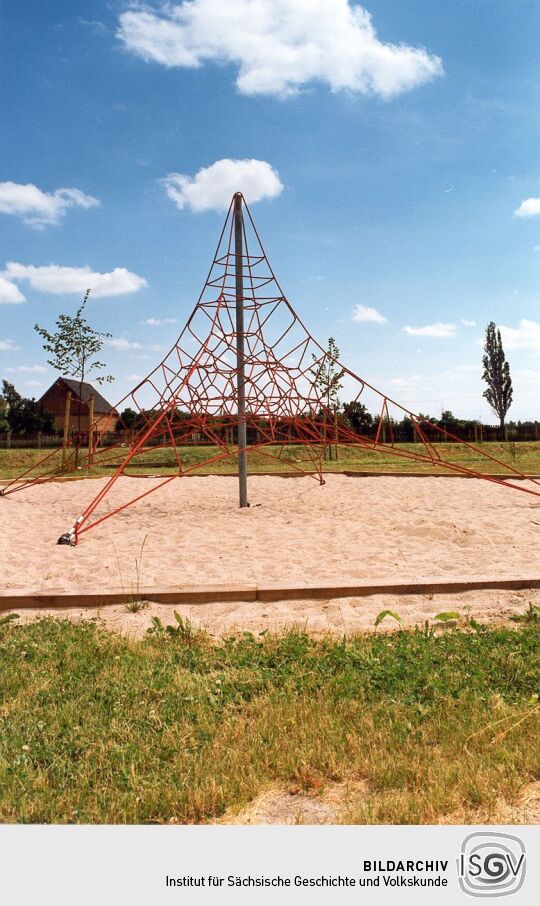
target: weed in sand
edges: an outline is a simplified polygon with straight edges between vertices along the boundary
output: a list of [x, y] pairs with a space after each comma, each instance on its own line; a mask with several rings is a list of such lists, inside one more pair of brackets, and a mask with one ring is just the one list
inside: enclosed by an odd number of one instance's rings
[[139, 600], [130, 600], [125, 605], [125, 610], [131, 613], [138, 613], [148, 607], [148, 602], [143, 601]]

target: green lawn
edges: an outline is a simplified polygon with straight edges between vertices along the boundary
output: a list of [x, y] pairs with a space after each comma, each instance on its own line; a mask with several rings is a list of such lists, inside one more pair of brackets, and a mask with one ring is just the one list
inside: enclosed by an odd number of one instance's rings
[[[525, 473], [540, 474], [540, 442], [504, 443], [492, 442], [479, 445], [482, 451], [503, 462], [501, 467], [463, 444], [433, 444], [434, 449], [441, 455], [462, 466], [486, 473], [495, 474], [507, 471], [509, 466]], [[377, 452], [350, 446], [340, 447], [338, 460], [324, 462], [324, 470], [339, 471], [347, 470], [377, 472], [422, 472], [447, 475], [448, 470], [430, 463], [419, 463], [388, 452]], [[294, 467], [313, 469], [303, 447], [291, 445], [283, 448], [271, 447], [267, 450], [273, 457], [282, 456], [279, 460], [266, 456], [260, 451], [255, 451], [248, 456], [250, 473], [294, 471]], [[184, 468], [196, 473], [224, 474], [235, 470], [236, 462], [234, 456], [205, 467], [204, 462], [219, 453], [218, 448], [209, 446], [179, 447], [179, 454]], [[50, 451], [22, 449], [0, 450], [0, 479], [11, 479], [17, 477], [25, 470], [38, 464]], [[127, 470], [128, 474], [171, 474], [178, 471], [173, 450], [146, 449]], [[116, 452], [107, 464], [86, 468], [85, 450], [80, 452], [81, 469], [69, 474], [88, 475], [110, 475], [125, 455], [126, 450]], [[399, 453], [410, 452], [425, 453], [421, 444], [398, 444], [395, 449]], [[49, 460], [44, 468], [61, 468], [61, 455], [57, 455]]]
[[436, 635], [422, 630], [320, 641], [295, 631], [278, 637], [244, 635], [215, 642], [183, 623], [175, 634], [159, 628], [140, 642], [110, 634], [95, 624], [47, 619], [23, 626], [12, 623], [0, 625], [0, 822], [147, 823], [212, 821], [229, 808], [240, 808], [273, 782], [320, 789], [329, 780], [365, 781], [368, 792], [353, 803], [345, 819], [356, 823], [433, 823], [457, 812], [464, 822], [479, 808], [490, 808], [498, 797], [513, 802], [522, 785], [539, 777], [538, 725], [539, 623], [517, 623], [515, 629], [470, 626]]

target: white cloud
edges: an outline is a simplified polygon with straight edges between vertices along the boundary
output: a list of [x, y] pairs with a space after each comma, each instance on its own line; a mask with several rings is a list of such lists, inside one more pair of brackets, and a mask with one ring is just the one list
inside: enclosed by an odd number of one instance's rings
[[10, 281], [27, 280], [34, 289], [47, 293], [55, 294], [72, 293], [82, 295], [90, 287], [93, 297], [117, 296], [135, 292], [147, 285], [147, 280], [123, 268], [115, 268], [112, 272], [106, 273], [93, 272], [89, 266], [81, 267], [63, 267], [53, 264], [39, 267], [12, 262], [8, 262], [2, 275]]
[[359, 304], [356, 304], [352, 319], [357, 322], [386, 323], [388, 319], [380, 313], [377, 309]]
[[24, 382], [26, 387], [37, 388], [37, 387], [41, 387], [43, 386], [43, 382], [34, 380], [29, 380], [25, 382]]
[[15, 344], [13, 340], [8, 339], [6, 340], [0, 340], [0, 351], [15, 351], [21, 348]]
[[512, 328], [501, 324], [500, 329], [501, 335], [505, 349], [510, 350], [524, 349], [525, 350], [540, 350], [540, 323], [525, 319], [520, 320], [517, 328]]
[[16, 304], [25, 301], [25, 297], [14, 283], [8, 280], [0, 274], [0, 303], [7, 304]]
[[127, 375], [126, 379], [130, 381], [138, 381], [142, 380], [142, 376], [136, 373], [134, 374]]
[[474, 320], [470, 320], [462, 318], [460, 318], [461, 323], [465, 326], [468, 327], [476, 327], [478, 323]]
[[167, 318], [159, 319], [150, 317], [141, 322], [143, 325], [156, 326], [160, 326], [170, 324], [177, 323], [178, 319], [176, 318]]
[[403, 330], [410, 335], [417, 336], [424, 336], [442, 338], [451, 338], [456, 336], [456, 325], [449, 323], [438, 323], [421, 327], [404, 326]]
[[78, 206], [86, 209], [100, 205], [99, 200], [74, 188], [60, 188], [51, 193], [44, 192], [32, 184], [20, 184], [9, 181], [0, 183], [0, 212], [20, 217], [27, 224], [40, 227], [57, 224], [64, 215], [69, 207]]
[[37, 373], [44, 373], [48, 370], [45, 366], [36, 365], [28, 366], [20, 365], [15, 367], [9, 367], [5, 369], [6, 372]]
[[532, 198], [532, 197], [523, 201], [519, 207], [514, 212], [515, 216], [522, 217], [528, 217], [540, 215], [540, 198]]
[[402, 393], [409, 395], [413, 392], [417, 393], [420, 389], [424, 392], [433, 392], [434, 388], [428, 382], [430, 379], [420, 373], [406, 377], [400, 377], [391, 379], [386, 382], [387, 386], [397, 390]]
[[512, 377], [514, 384], [519, 383], [525, 389], [531, 390], [540, 389], [540, 371], [535, 371], [532, 369], [528, 369], [512, 369]]
[[260, 160], [248, 159], [239, 160], [226, 158], [200, 170], [192, 177], [172, 172], [162, 180], [168, 195], [180, 209], [187, 207], [196, 212], [210, 210], [223, 211], [228, 209], [232, 196], [236, 192], [241, 191], [249, 204], [265, 198], [271, 198], [279, 195], [283, 189], [278, 173], [269, 163]]
[[242, 94], [291, 95], [304, 86], [317, 82], [328, 85], [332, 91], [343, 90], [389, 98], [429, 81], [443, 72], [441, 60], [423, 49], [403, 44], [384, 43], [378, 38], [369, 13], [362, 7], [346, 0], [198, 0], [185, 1], [177, 5], [167, 4], [159, 13], [135, 6], [121, 15], [118, 35], [128, 50], [148, 61], [154, 61], [169, 67], [198, 68], [206, 62], [229, 63], [238, 67], [237, 86]]
[[132, 349], [142, 349], [141, 344], [137, 342], [131, 342], [124, 338], [108, 338], [104, 340], [104, 344], [120, 351], [124, 351]]

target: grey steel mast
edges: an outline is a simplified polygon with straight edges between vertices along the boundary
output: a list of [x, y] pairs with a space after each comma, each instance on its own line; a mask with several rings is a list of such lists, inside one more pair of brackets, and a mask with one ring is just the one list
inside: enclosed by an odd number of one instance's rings
[[245, 361], [244, 338], [244, 287], [243, 250], [244, 240], [242, 203], [243, 198], [241, 193], [236, 193], [234, 203], [235, 268], [236, 312], [237, 383], [238, 441], [239, 507], [249, 507], [247, 496], [247, 454], [246, 447], [247, 439], [245, 405]]

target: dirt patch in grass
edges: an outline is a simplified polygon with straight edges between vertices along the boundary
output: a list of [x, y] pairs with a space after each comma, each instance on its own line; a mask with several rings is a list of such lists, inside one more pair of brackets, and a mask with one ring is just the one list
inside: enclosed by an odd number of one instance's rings
[[[229, 809], [215, 824], [256, 825], [320, 825], [348, 823], [349, 815], [357, 809], [359, 800], [366, 801], [377, 794], [370, 791], [366, 783], [361, 781], [327, 782], [320, 781], [320, 788], [304, 790], [297, 786], [281, 787], [273, 786], [260, 793], [254, 800], [241, 810]], [[540, 782], [525, 784], [514, 803], [496, 800], [490, 810], [480, 809], [475, 811], [457, 812], [440, 818], [438, 822], [445, 825], [478, 824], [524, 825], [540, 825]]]
[[447, 816], [441, 823], [448, 824], [490, 824], [513, 825], [533, 825], [540, 824], [540, 781], [535, 781], [524, 785], [517, 795], [514, 801], [510, 802], [500, 798], [494, 800], [489, 809], [482, 808], [464, 813], [457, 811]]
[[340, 820], [350, 809], [354, 799], [366, 793], [366, 784], [362, 782], [325, 782], [320, 778], [311, 778], [311, 788], [305, 789], [293, 784], [286, 788], [272, 787], [262, 792], [247, 806], [237, 813], [232, 809], [228, 811], [216, 823], [222, 824], [261, 825], [296, 825], [301, 824], [314, 825], [339, 824]]

